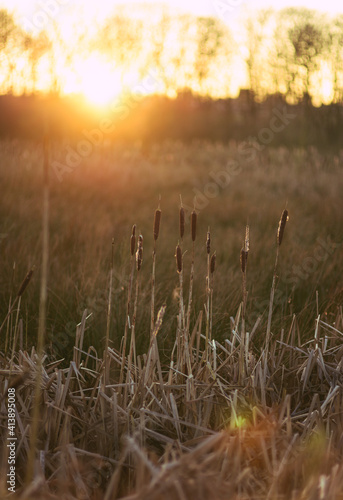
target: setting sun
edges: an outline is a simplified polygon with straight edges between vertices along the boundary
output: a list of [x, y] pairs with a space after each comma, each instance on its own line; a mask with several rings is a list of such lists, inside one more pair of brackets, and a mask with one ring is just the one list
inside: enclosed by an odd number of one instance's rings
[[92, 104], [103, 106], [108, 104], [114, 99], [118, 97], [122, 91], [121, 77], [120, 73], [111, 67], [111, 64], [103, 60], [97, 54], [92, 54], [88, 59], [76, 61], [74, 64], [72, 73], [75, 75], [74, 81], [71, 76], [69, 83], [67, 78], [64, 91], [68, 93], [72, 91], [83, 94], [88, 101]]

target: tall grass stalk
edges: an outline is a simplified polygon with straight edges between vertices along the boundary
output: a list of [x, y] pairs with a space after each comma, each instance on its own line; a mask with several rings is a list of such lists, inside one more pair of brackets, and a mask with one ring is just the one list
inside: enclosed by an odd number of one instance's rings
[[210, 244], [211, 240], [210, 235], [210, 228], [208, 228], [206, 243], [207, 263], [206, 289], [206, 330], [205, 349], [205, 353], [206, 363], [208, 360], [208, 346], [210, 339], [211, 341], [210, 334], [210, 273]]
[[112, 301], [113, 274], [114, 262], [114, 239], [113, 237], [111, 248], [111, 262], [110, 273], [109, 294], [108, 298], [107, 319], [106, 331], [105, 348], [105, 353], [104, 357], [105, 361], [105, 386], [109, 385], [110, 358], [108, 351], [109, 344], [110, 326], [111, 317]]
[[155, 213], [154, 218], [153, 233], [154, 245], [152, 257], [153, 260], [152, 269], [151, 296], [151, 313], [150, 332], [151, 338], [153, 333], [155, 324], [154, 312], [155, 306], [155, 277], [156, 255], [156, 248], [157, 240], [159, 235], [161, 218], [161, 214], [160, 203]]
[[132, 374], [132, 361], [134, 364], [134, 370], [136, 370], [137, 364], [136, 348], [135, 335], [136, 322], [137, 314], [138, 302], [139, 290], [140, 278], [140, 274], [143, 258], [143, 237], [141, 234], [138, 239], [138, 245], [136, 255], [136, 266], [137, 270], [136, 285], [134, 305], [133, 316], [131, 330], [131, 338], [129, 355], [128, 362], [128, 376], [130, 377]]
[[192, 249], [192, 254], [191, 271], [190, 275], [189, 298], [188, 303], [187, 316], [186, 329], [187, 335], [189, 335], [190, 325], [190, 319], [192, 303], [193, 290], [194, 274], [195, 251], [195, 244], [197, 228], [197, 214], [194, 208], [191, 214], [191, 227]]
[[39, 411], [41, 400], [42, 368], [42, 364], [43, 350], [46, 326], [47, 291], [48, 277], [49, 241], [49, 140], [47, 134], [44, 139], [44, 163], [43, 208], [42, 233], [43, 238], [42, 245], [42, 255], [41, 278], [40, 291], [39, 314], [38, 336], [37, 347], [37, 367], [34, 396], [32, 420], [30, 431], [30, 444], [27, 462], [26, 479], [26, 484], [29, 484], [32, 480], [34, 473], [36, 446], [38, 431], [40, 420]]
[[124, 371], [126, 359], [126, 348], [128, 331], [130, 319], [131, 306], [132, 290], [135, 266], [135, 258], [136, 236], [136, 225], [133, 225], [132, 230], [130, 241], [131, 268], [129, 282], [126, 309], [126, 315], [124, 335], [123, 338], [121, 352], [122, 359], [120, 372], [119, 383], [122, 384], [124, 379]]
[[269, 310], [267, 327], [265, 343], [266, 361], [268, 356], [270, 338], [273, 307], [277, 275], [277, 268], [279, 255], [279, 251], [283, 238], [285, 227], [288, 220], [288, 212], [285, 208], [282, 213], [279, 223], [277, 234], [277, 242], [276, 255], [274, 267], [273, 277], [271, 291], [270, 295]]
[[249, 248], [250, 244], [249, 231], [249, 227], [247, 224], [246, 228], [244, 244], [241, 250], [241, 254], [240, 259], [242, 275], [242, 308], [241, 331], [240, 358], [240, 366], [239, 381], [242, 385], [245, 375], [245, 359], [244, 361], [246, 346], [246, 315], [247, 293], [246, 281], [247, 273], [247, 265]]
[[7, 349], [9, 346], [11, 341], [10, 334], [11, 331], [10, 326], [9, 316], [11, 309], [13, 294], [13, 286], [15, 277], [15, 273], [16, 265], [14, 261], [12, 269], [12, 275], [10, 289], [10, 294], [8, 310], [7, 319], [6, 335], [5, 344], [5, 356], [7, 353]]
[[153, 342], [153, 346], [152, 350], [153, 358], [157, 360], [159, 356], [157, 343], [156, 338], [153, 334], [155, 327], [155, 290], [156, 268], [156, 250], [157, 242], [160, 230], [161, 217], [162, 213], [159, 205], [155, 212], [154, 218], [153, 231], [153, 235], [154, 245], [152, 257], [153, 262], [152, 267], [151, 292], [151, 313], [150, 334], [150, 338]]

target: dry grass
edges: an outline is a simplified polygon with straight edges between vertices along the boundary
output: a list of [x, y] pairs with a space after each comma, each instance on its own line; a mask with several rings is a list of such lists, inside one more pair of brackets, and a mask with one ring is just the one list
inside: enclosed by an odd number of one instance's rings
[[[249, 499], [339, 500], [343, 498], [342, 438], [343, 434], [342, 348], [343, 320], [342, 305], [329, 295], [332, 307], [326, 311], [317, 301], [309, 330], [292, 311], [283, 311], [283, 317], [270, 306], [270, 323], [259, 309], [253, 322], [253, 294], [265, 292], [263, 285], [255, 285], [261, 263], [256, 256], [267, 248], [273, 251], [273, 244], [263, 222], [250, 216], [241, 254], [242, 222], [237, 230], [237, 242], [226, 237], [234, 232], [223, 224], [224, 211], [213, 216], [211, 234], [206, 234], [207, 222], [217, 201], [191, 223], [175, 210], [175, 227], [171, 224], [166, 208], [157, 217], [151, 231], [151, 217], [143, 224], [146, 206], [140, 205], [139, 227], [144, 235], [144, 262], [142, 236], [136, 237], [136, 227], [127, 231], [122, 248], [118, 231], [109, 264], [110, 278], [104, 308], [104, 325], [97, 323], [98, 344], [106, 346], [104, 354], [86, 338], [93, 311], [84, 309], [73, 337], [73, 349], [68, 361], [58, 358], [56, 352], [47, 352], [43, 359], [22, 333], [24, 322], [22, 305], [11, 312], [6, 323], [9, 338], [19, 339], [18, 346], [0, 353], [1, 439], [4, 445], [6, 437], [6, 394], [9, 387], [16, 387], [17, 497], [29, 499], [104, 499], [124, 498], [128, 500]], [[282, 217], [276, 243], [277, 253], [283, 240], [277, 272], [273, 274], [273, 297], [282, 286], [275, 278], [299, 244], [295, 237], [299, 223], [304, 234], [304, 219], [293, 216], [292, 197], [287, 203], [292, 217], [281, 237]], [[337, 288], [333, 276], [341, 257], [333, 252], [327, 262], [329, 270], [320, 269], [322, 276], [331, 277], [331, 292]], [[330, 172], [319, 172], [316, 180], [338, 198], [338, 187], [331, 185], [335, 166]], [[113, 278], [122, 266], [124, 275], [123, 297], [112, 295]], [[2, 445], [0, 497], [6, 493], [6, 447]], [[234, 292], [237, 297], [224, 317], [225, 325], [215, 320], [219, 310], [216, 301], [224, 308]], [[82, 267], [96, 254], [97, 243], [95, 234], [89, 241], [91, 256], [85, 254]], [[270, 280], [274, 265], [266, 255], [261, 271]], [[232, 216], [241, 206], [232, 192], [231, 224], [240, 224]], [[270, 233], [276, 235], [278, 206], [271, 218]], [[303, 285], [309, 292], [318, 275], [315, 271]], [[38, 382], [41, 393], [39, 415], [34, 412]], [[203, 150], [217, 159], [222, 150], [208, 146]], [[66, 201], [54, 199], [59, 187], [52, 186], [51, 207]], [[260, 243], [252, 236], [259, 227], [266, 239]], [[52, 231], [52, 266], [55, 261], [56, 233]], [[31, 282], [22, 296], [22, 304], [29, 298], [33, 286]], [[111, 175], [104, 165], [103, 174], [88, 172], [96, 184], [98, 175]], [[341, 238], [334, 223], [327, 228], [328, 234], [335, 228], [336, 242]], [[176, 251], [176, 268], [172, 253], [179, 235], [181, 239]], [[36, 442], [34, 459], [29, 461], [31, 444]], [[123, 343], [117, 346], [112, 331], [117, 332]], [[339, 213], [334, 207], [329, 219], [334, 222]], [[38, 426], [37, 438], [32, 440], [32, 426]], [[89, 235], [95, 226], [90, 218], [87, 228]], [[151, 250], [153, 254], [153, 281], [150, 274]], [[168, 180], [169, 170], [165, 167], [161, 179]], [[6, 256], [12, 241], [11, 234], [4, 250]], [[159, 259], [155, 261], [157, 236], [159, 244]], [[134, 200], [135, 184], [130, 180], [130, 189]], [[89, 273], [100, 272], [95, 262]], [[146, 341], [137, 342], [137, 330]], [[228, 267], [225, 263], [230, 255], [235, 255]], [[184, 283], [189, 278], [188, 299]], [[295, 159], [288, 168], [298, 169]], [[30, 482], [23, 487], [28, 470]], [[193, 249], [187, 259], [187, 244]], [[167, 298], [175, 294], [177, 304]], [[267, 347], [263, 344], [269, 327]], [[175, 293], [175, 284], [179, 278], [179, 290]], [[256, 166], [255, 181], [261, 172]], [[308, 193], [309, 206], [314, 194]], [[118, 323], [117, 313], [125, 319]], [[164, 224], [169, 228], [165, 239]], [[3, 317], [8, 314], [7, 302]], [[156, 178], [162, 173], [156, 168]]]

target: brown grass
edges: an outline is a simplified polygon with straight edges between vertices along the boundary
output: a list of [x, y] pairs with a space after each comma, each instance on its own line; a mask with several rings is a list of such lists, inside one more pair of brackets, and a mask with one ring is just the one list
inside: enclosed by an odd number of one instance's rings
[[[76, 328], [72, 359], [67, 363], [53, 352], [42, 357], [33, 347], [16, 349], [12, 356], [0, 352], [0, 436], [3, 446], [7, 437], [7, 389], [16, 387], [16, 451], [17, 497], [28, 499], [120, 499], [133, 500], [248, 499], [341, 500], [343, 496], [342, 440], [343, 430], [342, 407], [342, 355], [343, 315], [340, 303], [330, 315], [317, 304], [318, 314], [313, 316], [311, 335], [305, 335], [295, 313], [288, 328], [278, 323], [273, 314], [267, 348], [257, 341], [258, 332], [265, 331], [260, 312], [250, 328], [245, 323], [251, 312], [247, 290], [255, 270], [258, 244], [249, 246], [249, 232], [246, 228], [243, 250], [249, 253], [249, 273], [247, 277], [246, 255], [244, 269], [238, 265], [241, 237], [237, 238], [235, 250], [237, 273], [243, 275], [243, 299], [238, 287], [239, 300], [236, 309], [219, 332], [213, 321], [215, 314], [212, 304], [225, 292], [231, 298], [234, 281], [224, 272], [223, 255], [230, 252], [231, 238], [219, 239], [215, 225], [220, 228], [220, 213], [210, 234], [220, 255], [214, 280], [215, 255], [207, 252], [205, 225], [198, 227], [199, 238], [197, 272], [194, 272], [195, 250], [192, 227], [189, 234], [192, 256], [187, 261], [185, 248], [176, 251], [180, 287], [178, 308], [168, 301], [167, 283], [174, 290], [175, 280], [162, 283], [163, 300], [151, 333], [150, 322], [141, 324], [140, 320], [151, 296], [150, 281], [144, 271], [150, 267], [143, 260], [143, 237], [138, 238], [136, 260], [130, 243], [131, 264], [124, 289], [125, 332], [130, 336], [130, 350], [127, 356], [125, 342], [119, 349], [110, 341], [107, 350], [109, 362], [108, 380], [103, 374], [107, 359], [85, 338], [91, 317], [85, 309]], [[202, 305], [206, 304], [206, 321], [203, 322], [203, 309], [189, 299], [189, 316], [185, 314], [182, 278], [190, 263], [196, 290], [202, 288]], [[7, 448], [2, 446], [0, 472], [0, 498], [6, 494]], [[139, 349], [135, 333], [138, 328], [147, 336], [147, 349]], [[12, 338], [17, 328], [17, 311], [12, 311], [8, 324]], [[38, 418], [34, 414], [37, 381], [41, 395]], [[148, 256], [155, 242], [154, 233], [145, 243]], [[122, 265], [118, 258], [112, 259], [114, 275]], [[164, 352], [166, 332], [174, 348]], [[289, 256], [290, 238], [285, 238], [285, 258]], [[24, 487], [27, 470], [32, 471], [32, 480]], [[170, 261], [176, 279], [172, 251], [164, 262]], [[158, 244], [164, 249], [171, 245], [168, 237], [166, 247], [162, 237]], [[36, 439], [32, 439], [32, 427], [38, 423]], [[106, 299], [107, 308], [112, 304], [110, 292]], [[128, 230], [123, 246], [127, 246], [130, 235]], [[293, 217], [293, 227], [303, 222]], [[173, 322], [168, 319], [168, 310], [174, 315]], [[30, 446], [35, 452], [30, 459]]]

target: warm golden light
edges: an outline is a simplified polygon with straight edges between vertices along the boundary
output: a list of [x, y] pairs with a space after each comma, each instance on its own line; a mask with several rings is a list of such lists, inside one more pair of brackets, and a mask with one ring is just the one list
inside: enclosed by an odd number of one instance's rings
[[[72, 82], [72, 78], [68, 83], [68, 77], [65, 85], [64, 92], [68, 93], [72, 91], [83, 94], [90, 103], [101, 106], [107, 105], [112, 101], [119, 96], [122, 91], [121, 77], [120, 72], [112, 68], [110, 63], [103, 60], [97, 54], [93, 54], [85, 60], [80, 60], [74, 63], [73, 71], [77, 78]], [[72, 90], [73, 83], [76, 85]]]

